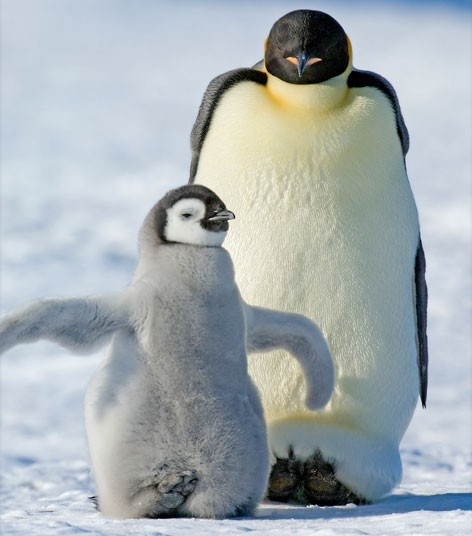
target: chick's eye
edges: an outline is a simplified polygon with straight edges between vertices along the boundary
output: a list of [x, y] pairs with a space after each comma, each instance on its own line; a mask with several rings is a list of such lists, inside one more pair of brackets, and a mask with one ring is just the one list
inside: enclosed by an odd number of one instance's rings
[[192, 217], [194, 215], [191, 213], [186, 212], [181, 215], [183, 219], [188, 219]]

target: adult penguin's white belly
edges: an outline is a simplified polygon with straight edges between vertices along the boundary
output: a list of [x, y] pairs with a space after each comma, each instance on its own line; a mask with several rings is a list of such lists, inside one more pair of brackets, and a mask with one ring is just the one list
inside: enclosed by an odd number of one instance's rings
[[[248, 82], [227, 91], [216, 109], [201, 152], [195, 181], [213, 188], [237, 213], [232, 232], [225, 243], [235, 263], [237, 281], [244, 299], [256, 305], [303, 313], [319, 324], [327, 337], [337, 368], [336, 390], [327, 409], [311, 413], [304, 408], [304, 385], [300, 368], [288, 356], [258, 355], [249, 357], [250, 371], [260, 391], [268, 421], [272, 449], [279, 456], [291, 446], [297, 456], [308, 456], [319, 447], [325, 456], [337, 458], [340, 477], [344, 471], [340, 457], [347, 456], [345, 440], [352, 440], [354, 450], [362, 449], [363, 438], [367, 436], [370, 451], [363, 454], [375, 458], [375, 442], [391, 452], [394, 475], [386, 480], [399, 479], [400, 466], [397, 446], [411, 418], [418, 397], [418, 377], [413, 284], [415, 258], [419, 234], [418, 217], [405, 169], [390, 102], [375, 88], [348, 89], [333, 107], [317, 114], [302, 106], [295, 108], [269, 94], [268, 87]], [[345, 470], [344, 481], [362, 487], [357, 476]], [[314, 93], [323, 89], [313, 85], [295, 89]], [[366, 496], [381, 494], [382, 490], [362, 490]]]

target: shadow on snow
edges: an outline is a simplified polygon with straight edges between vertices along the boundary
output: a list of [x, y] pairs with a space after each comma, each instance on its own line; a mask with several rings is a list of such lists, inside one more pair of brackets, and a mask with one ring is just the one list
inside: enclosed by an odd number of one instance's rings
[[316, 519], [353, 518], [379, 516], [394, 514], [404, 514], [419, 511], [444, 512], [457, 510], [472, 511], [472, 493], [446, 493], [434, 495], [420, 495], [410, 494], [390, 496], [374, 504], [359, 506], [320, 507], [314, 506], [306, 507], [288, 504], [273, 503], [266, 501], [260, 505], [256, 517], [260, 519]]

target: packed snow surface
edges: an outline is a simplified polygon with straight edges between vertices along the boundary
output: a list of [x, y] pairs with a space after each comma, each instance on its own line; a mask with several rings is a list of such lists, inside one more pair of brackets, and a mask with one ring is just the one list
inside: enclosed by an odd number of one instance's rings
[[170, 188], [186, 183], [190, 161], [189, 134], [203, 91], [214, 76], [236, 67], [252, 65], [262, 57], [263, 41], [275, 19], [299, 6], [327, 11], [344, 26], [353, 42], [355, 66], [381, 73], [395, 85], [410, 132], [412, 145], [406, 161], [420, 214], [423, 242], [428, 260], [430, 369], [428, 408], [418, 410], [402, 443], [404, 479], [391, 495], [372, 505], [321, 508], [263, 502], [255, 517], [216, 521], [187, 519], [114, 521], [103, 517], [88, 498], [95, 493], [86, 451], [82, 406], [86, 385], [103, 356], [103, 351], [88, 357], [72, 356], [58, 347], [44, 343], [16, 348], [1, 358], [2, 534], [186, 535], [191, 534], [351, 535], [464, 535], [472, 532], [471, 455], [471, 124], [471, 12], [466, 3], [305, 1], [302, 6], [289, 1], [253, 2], [81, 0], [1, 0], [1, 181], [1, 313], [38, 297], [84, 295], [119, 290], [129, 282], [136, 260], [136, 234], [148, 209]]

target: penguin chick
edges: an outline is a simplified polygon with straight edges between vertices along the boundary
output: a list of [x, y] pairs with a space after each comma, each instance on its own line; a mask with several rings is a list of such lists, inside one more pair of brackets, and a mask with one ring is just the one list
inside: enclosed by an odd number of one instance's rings
[[265, 352], [278, 347], [285, 348], [298, 360], [306, 380], [305, 399], [311, 411], [327, 404], [333, 389], [334, 370], [328, 347], [319, 329], [305, 317], [249, 306], [241, 298], [235, 282], [231, 257], [221, 246], [233, 215], [213, 192], [202, 186], [183, 186], [168, 193], [150, 210], [139, 234], [139, 262], [131, 285], [121, 293], [109, 296], [36, 301], [0, 320], [0, 353], [18, 344], [47, 338], [75, 352], [88, 352], [112, 340], [105, 362], [93, 377], [87, 390], [85, 406], [86, 429], [99, 509], [107, 516], [115, 518], [186, 516], [215, 518], [251, 514], [266, 489], [269, 472], [269, 455], [263, 411], [256, 388], [248, 376], [246, 348]]
[[270, 445], [278, 460], [269, 487], [269, 497], [322, 505], [376, 500], [391, 490], [402, 477], [399, 445], [419, 399], [426, 405], [428, 365], [425, 262], [416, 207], [405, 167], [405, 158], [409, 145], [408, 133], [393, 86], [379, 74], [353, 68], [352, 45], [342, 26], [327, 13], [299, 9], [286, 14], [274, 23], [265, 45], [264, 60], [252, 68], [234, 69], [213, 79], [206, 90], [191, 135], [191, 181], [216, 189], [235, 211], [246, 215], [235, 223], [226, 245], [234, 261], [239, 289], [248, 301], [267, 307], [303, 313], [323, 327], [336, 367], [336, 389], [329, 405], [321, 412], [307, 413], [298, 387], [301, 380], [300, 370], [287, 355], [251, 356], [248, 369], [260, 392], [268, 425]]

